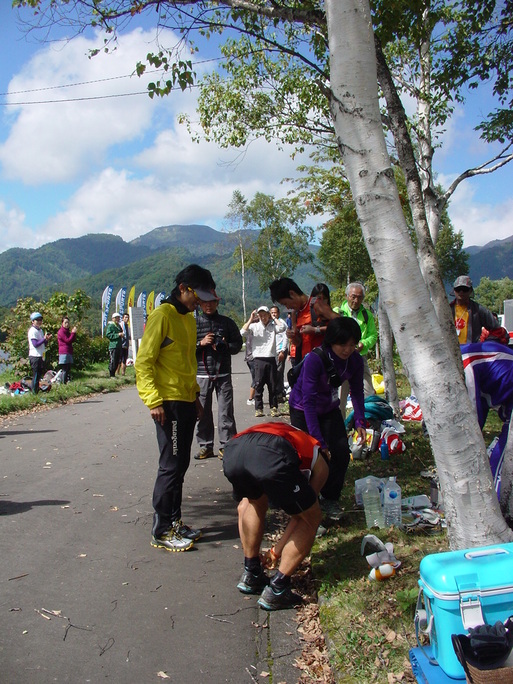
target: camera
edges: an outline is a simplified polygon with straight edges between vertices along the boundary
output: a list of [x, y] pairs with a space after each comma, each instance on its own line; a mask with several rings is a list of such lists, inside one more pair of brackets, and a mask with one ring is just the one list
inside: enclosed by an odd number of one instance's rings
[[227, 345], [224, 341], [222, 332], [218, 331], [214, 331], [214, 339], [212, 344], [218, 349], [220, 349]]

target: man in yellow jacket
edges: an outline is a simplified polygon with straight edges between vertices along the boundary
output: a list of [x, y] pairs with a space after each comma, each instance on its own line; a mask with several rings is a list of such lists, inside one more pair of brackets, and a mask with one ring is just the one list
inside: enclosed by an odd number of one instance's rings
[[155, 423], [160, 456], [158, 472], [153, 493], [154, 514], [151, 545], [171, 551], [184, 551], [190, 549], [201, 534], [201, 530], [193, 529], [182, 522], [181, 511], [183, 481], [190, 462], [190, 454], [196, 420], [201, 408], [198, 398], [199, 388], [196, 378], [197, 367], [196, 356], [196, 323], [193, 313], [199, 302], [216, 299], [215, 283], [209, 270], [193, 264], [182, 270], [175, 278], [176, 285], [169, 297], [149, 315], [135, 364], [137, 387], [140, 396]]

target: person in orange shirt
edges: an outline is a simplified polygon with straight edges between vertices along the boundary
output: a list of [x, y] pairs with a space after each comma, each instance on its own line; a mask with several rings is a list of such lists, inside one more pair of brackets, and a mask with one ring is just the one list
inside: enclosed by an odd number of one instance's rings
[[326, 323], [330, 320], [340, 316], [331, 307], [328, 300], [323, 297], [310, 297], [303, 292], [296, 282], [286, 276], [270, 283], [270, 294], [272, 301], [278, 303], [292, 311], [292, 329], [287, 331], [287, 335], [295, 349], [295, 364], [299, 363], [311, 350], [322, 343], [322, 328], [316, 321], [312, 321], [312, 311], [320, 319]]
[[[311, 549], [322, 517], [318, 495], [328, 476], [330, 455], [328, 450], [322, 448], [319, 441], [301, 430], [280, 422], [270, 422], [256, 425], [236, 435], [226, 444], [223, 461], [224, 474], [233, 486], [233, 495], [238, 504], [239, 531], [244, 554], [244, 570], [237, 587], [244, 594], [261, 594], [257, 604], [269, 611], [290, 608], [301, 602], [301, 598], [291, 590], [291, 577]], [[275, 548], [275, 557], [278, 564], [277, 571], [270, 580], [262, 567], [260, 553], [269, 501], [290, 515], [290, 520]]]

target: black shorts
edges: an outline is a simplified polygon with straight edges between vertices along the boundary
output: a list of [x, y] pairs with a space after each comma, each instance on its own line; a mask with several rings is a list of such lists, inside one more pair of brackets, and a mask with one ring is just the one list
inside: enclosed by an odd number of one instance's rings
[[121, 349], [120, 362], [126, 365], [126, 363], [128, 359], [129, 349], [127, 348], [122, 347]]
[[223, 459], [224, 474], [233, 486], [234, 498], [239, 502], [242, 498], [257, 499], [265, 494], [272, 503], [290, 515], [298, 514], [310, 508], [317, 501], [317, 496], [300, 469], [300, 462], [296, 450], [285, 438], [267, 433], [249, 433], [228, 442], [224, 448]]

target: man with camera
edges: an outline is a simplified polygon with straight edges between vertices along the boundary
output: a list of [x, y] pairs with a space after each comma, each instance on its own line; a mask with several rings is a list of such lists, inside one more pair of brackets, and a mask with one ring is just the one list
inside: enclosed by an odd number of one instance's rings
[[196, 439], [201, 449], [194, 457], [198, 461], [214, 456], [214, 424], [212, 406], [212, 397], [215, 389], [218, 406], [218, 432], [219, 446], [218, 457], [222, 459], [224, 446], [228, 440], [236, 434], [233, 401], [233, 388], [231, 374], [231, 355], [237, 354], [242, 346], [242, 338], [236, 323], [229, 317], [219, 314], [218, 309], [219, 299], [205, 302], [200, 301], [201, 311], [196, 315], [197, 331], [196, 356], [197, 360], [197, 381], [200, 387], [200, 401], [203, 407], [203, 415], [199, 418], [196, 428]]

